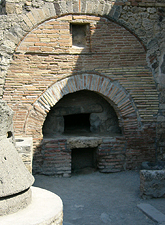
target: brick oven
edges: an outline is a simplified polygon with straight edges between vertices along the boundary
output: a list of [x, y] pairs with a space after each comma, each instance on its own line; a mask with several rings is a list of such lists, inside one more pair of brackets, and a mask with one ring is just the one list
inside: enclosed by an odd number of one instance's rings
[[[121, 130], [118, 123], [118, 119], [116, 114], [112, 106], [100, 95], [92, 91], [82, 90], [84, 91], [79, 91], [65, 95], [50, 111], [47, 116], [43, 126], [43, 141], [41, 146], [43, 158], [45, 158], [44, 163], [42, 167], [42, 172], [55, 174], [57, 172], [61, 173], [61, 169], [68, 173], [75, 172], [87, 167], [95, 169], [100, 168], [100, 170], [103, 169], [102, 164], [100, 160], [99, 153], [99, 149], [101, 149], [106, 141], [114, 142], [115, 137], [121, 138]], [[57, 150], [59, 150], [58, 142], [64, 142], [64, 152], [67, 152], [69, 156], [67, 162], [65, 155], [62, 159], [61, 153], [59, 160], [52, 146], [57, 146]], [[120, 170], [122, 166], [117, 163], [113, 169]], [[58, 170], [59, 165], [56, 161], [61, 160], [62, 167], [59, 172]], [[124, 157], [124, 151], [123, 153], [123, 159]], [[63, 170], [64, 164], [65, 166]]]
[[155, 159], [156, 120], [158, 111], [158, 95], [152, 74], [146, 63], [146, 50], [143, 44], [132, 32], [107, 18], [93, 15], [79, 15], [70, 14], [51, 18], [33, 28], [20, 43], [15, 51], [12, 62], [9, 68], [5, 85], [4, 98], [15, 112], [14, 121], [15, 136], [33, 137], [33, 172], [51, 175], [69, 176], [73, 172], [88, 167], [104, 172], [114, 172], [129, 169], [139, 168], [143, 161], [151, 161]]

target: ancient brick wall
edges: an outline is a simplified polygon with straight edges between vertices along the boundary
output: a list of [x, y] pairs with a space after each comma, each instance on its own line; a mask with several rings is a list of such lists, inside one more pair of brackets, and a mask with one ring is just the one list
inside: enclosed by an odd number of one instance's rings
[[[109, 75], [106, 69], [114, 67], [135, 67], [135, 71], [138, 70], [138, 66], [146, 67], [145, 52], [143, 47], [139, 42], [132, 34], [122, 27], [103, 18], [91, 16], [65, 16], [57, 19], [53, 19], [46, 22], [30, 32], [21, 43], [16, 50], [14, 57], [9, 69], [5, 85], [4, 98], [16, 113], [14, 119], [15, 132], [18, 136], [24, 134], [24, 123], [29, 109], [29, 105], [49, 87], [60, 79], [75, 73], [85, 71], [98, 71], [102, 73], [106, 70], [107, 74]], [[83, 48], [79, 48], [72, 46], [72, 39], [70, 31], [70, 23], [72, 22], [86, 23], [90, 24], [90, 42]], [[152, 77], [147, 70], [144, 76]], [[123, 83], [121, 78], [119, 82]], [[152, 78], [148, 78], [151, 80], [152, 83]]]
[[[83, 1], [79, 0], [75, 1], [46, 1], [23, 1], [17, 2], [6, 1], [6, 4], [1, 4], [0, 17], [0, 23], [2, 28], [0, 32], [0, 66], [1, 70], [0, 87], [0, 95], [5, 99], [15, 112], [14, 123], [15, 131], [17, 135], [27, 135], [35, 137], [34, 141], [34, 145], [38, 144], [42, 138], [42, 125], [49, 110], [60, 98], [57, 93], [51, 95], [46, 91], [52, 86], [61, 79], [65, 82], [65, 78], [71, 75], [90, 72], [94, 75], [105, 76], [113, 82], [117, 82], [118, 90], [113, 92], [118, 96], [117, 98], [121, 103], [122, 97], [119, 92], [124, 89], [124, 93], [129, 95], [131, 107], [133, 107], [135, 114], [129, 116], [130, 121], [134, 120], [136, 125], [132, 131], [122, 113], [131, 112], [132, 108], [127, 107], [119, 108], [117, 103], [113, 98], [109, 97], [110, 102], [116, 110], [123, 131], [123, 135], [128, 138], [127, 145], [127, 158], [128, 160], [127, 167], [131, 168], [147, 158], [150, 150], [153, 156], [157, 150], [159, 159], [164, 158], [164, 117], [165, 103], [164, 90], [165, 85], [164, 74], [164, 36], [165, 21], [164, 16], [165, 2], [153, 0], [103, 1]], [[87, 23], [87, 41], [85, 47], [79, 48], [75, 48], [72, 44], [72, 37], [70, 27], [70, 23]], [[46, 103], [41, 103], [45, 106], [38, 108], [40, 114], [35, 108], [39, 107], [38, 100], [40, 96]], [[38, 121], [37, 123], [33, 118], [37, 115]], [[95, 91], [100, 92], [96, 87]], [[57, 101], [53, 102], [56, 96]], [[77, 90], [82, 90], [79, 86]]]

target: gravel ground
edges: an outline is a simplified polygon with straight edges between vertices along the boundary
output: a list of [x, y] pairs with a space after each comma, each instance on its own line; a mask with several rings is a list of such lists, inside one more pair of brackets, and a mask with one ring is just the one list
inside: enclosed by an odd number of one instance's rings
[[87, 170], [80, 174], [75, 174], [70, 178], [58, 178], [50, 176], [38, 175], [35, 176], [35, 182], [34, 186], [46, 189], [60, 196], [63, 201], [64, 207], [64, 225], [102, 225], [106, 224], [111, 225], [152, 225], [157, 224], [147, 217], [137, 208], [137, 204], [142, 203], [149, 203], [160, 211], [165, 214], [165, 199], [154, 199], [144, 200], [140, 198], [139, 191], [140, 180], [139, 177], [139, 172], [135, 171], [128, 171], [117, 173], [104, 174], [97, 172], [92, 172]]

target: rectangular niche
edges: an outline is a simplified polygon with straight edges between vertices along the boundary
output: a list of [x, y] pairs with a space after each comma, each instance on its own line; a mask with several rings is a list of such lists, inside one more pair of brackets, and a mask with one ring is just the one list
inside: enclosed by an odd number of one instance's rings
[[71, 156], [71, 167], [72, 173], [78, 173], [84, 171], [85, 169], [92, 170], [96, 170], [97, 166], [96, 155], [97, 148], [74, 148], [76, 149], [72, 149]]
[[89, 25], [87, 24], [80, 23], [76, 24], [72, 23], [70, 25], [70, 31], [72, 35], [72, 46], [81, 47], [86, 47], [87, 43], [87, 35], [88, 37], [87, 33]]

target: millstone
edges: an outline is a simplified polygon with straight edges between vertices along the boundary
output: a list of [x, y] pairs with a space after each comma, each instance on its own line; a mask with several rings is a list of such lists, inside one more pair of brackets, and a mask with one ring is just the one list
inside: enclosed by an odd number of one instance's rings
[[34, 181], [33, 177], [26, 168], [24, 164], [19, 156], [17, 151], [15, 147], [12, 123], [13, 112], [7, 105], [4, 101], [0, 100], [0, 166], [0, 215], [12, 213], [17, 211], [22, 208], [26, 207], [31, 201], [31, 193], [30, 188]]

